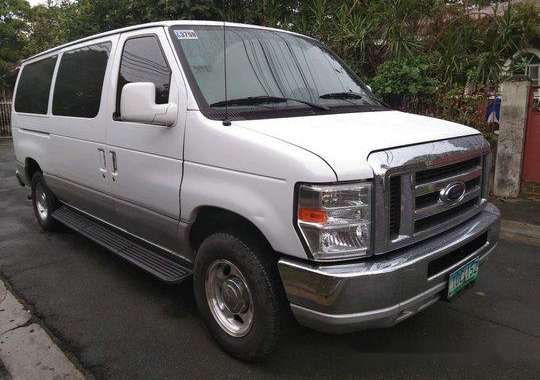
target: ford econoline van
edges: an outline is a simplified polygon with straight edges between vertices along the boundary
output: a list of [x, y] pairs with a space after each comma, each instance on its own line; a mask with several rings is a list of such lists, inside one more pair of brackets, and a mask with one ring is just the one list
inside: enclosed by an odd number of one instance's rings
[[198, 309], [216, 341], [231, 355], [244, 360], [257, 360], [268, 354], [279, 339], [291, 314], [301, 324], [330, 334], [395, 325], [440, 300], [454, 299], [483, 275], [479, 268], [497, 244], [500, 213], [488, 200], [490, 146], [477, 130], [455, 123], [391, 110], [325, 45], [309, 37], [270, 28], [219, 22], [170, 21], [141, 25], [95, 35], [44, 52], [23, 61], [17, 82], [12, 111], [12, 124], [19, 182], [27, 187], [38, 223], [47, 231], [65, 225], [170, 284], [192, 278]]

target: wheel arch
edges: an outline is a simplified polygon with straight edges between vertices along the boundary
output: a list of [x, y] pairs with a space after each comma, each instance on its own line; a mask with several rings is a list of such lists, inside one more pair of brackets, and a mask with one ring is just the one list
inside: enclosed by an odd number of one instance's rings
[[255, 224], [245, 217], [237, 213], [220, 207], [212, 206], [201, 206], [196, 210], [194, 220], [189, 229], [188, 236], [191, 249], [196, 252], [201, 243], [209, 236], [217, 232], [232, 228], [251, 233], [257, 238], [273, 250], [272, 246], [264, 234]]
[[33, 175], [37, 172], [43, 172], [40, 166], [36, 160], [30, 157], [26, 157], [28, 158], [25, 158], [25, 173], [26, 179], [28, 184], [31, 184], [32, 179]]

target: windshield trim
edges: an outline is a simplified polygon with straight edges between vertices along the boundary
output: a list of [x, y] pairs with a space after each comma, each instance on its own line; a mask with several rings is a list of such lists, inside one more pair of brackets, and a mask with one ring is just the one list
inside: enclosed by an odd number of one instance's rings
[[[291, 107], [276, 109], [267, 109], [256, 106], [248, 106], [244, 108], [228, 108], [227, 113], [225, 108], [219, 108], [211, 107], [206, 100], [192, 71], [179, 40], [175, 38], [174, 29], [182, 26], [182, 24], [175, 24], [168, 27], [169, 34], [184, 73], [187, 79], [197, 104], [201, 113], [206, 117], [213, 120], [247, 120], [323, 115], [347, 113], [379, 111], [384, 111], [391, 110], [373, 95], [373, 99], [381, 104], [379, 105], [354, 105], [345, 103], [338, 106], [328, 106], [329, 110], [318, 109], [305, 105], [298, 105], [298, 107]], [[304, 39], [324, 50], [341, 64], [350, 76], [354, 78], [359, 84], [365, 88], [368, 94], [372, 94], [363, 82], [348, 66], [341, 58], [321, 42], [310, 37], [294, 33], [295, 37]], [[222, 25], [192, 25], [204, 29], [223, 29]], [[250, 29], [239, 26], [232, 26], [226, 25], [227, 29]], [[277, 33], [286, 33], [286, 31], [281, 31], [273, 28], [272, 32]]]

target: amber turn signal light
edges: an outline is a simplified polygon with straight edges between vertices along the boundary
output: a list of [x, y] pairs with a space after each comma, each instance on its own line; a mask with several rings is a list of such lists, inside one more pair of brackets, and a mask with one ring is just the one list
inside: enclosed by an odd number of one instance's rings
[[326, 211], [319, 210], [307, 208], [299, 208], [298, 213], [298, 219], [301, 221], [309, 223], [316, 223], [323, 224], [327, 222], [327, 215]]

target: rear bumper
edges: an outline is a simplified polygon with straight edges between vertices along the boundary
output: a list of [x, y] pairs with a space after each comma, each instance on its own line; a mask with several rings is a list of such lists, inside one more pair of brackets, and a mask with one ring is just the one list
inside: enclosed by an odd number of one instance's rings
[[494, 205], [488, 204], [483, 211], [463, 224], [427, 240], [394, 252], [353, 263], [328, 265], [283, 258], [279, 261], [279, 269], [293, 313], [300, 324], [325, 332], [338, 333], [378, 327], [388, 327], [400, 322], [431, 305], [444, 296], [446, 292], [449, 274], [463, 264], [477, 256], [484, 262], [497, 244], [499, 232], [500, 212]]

